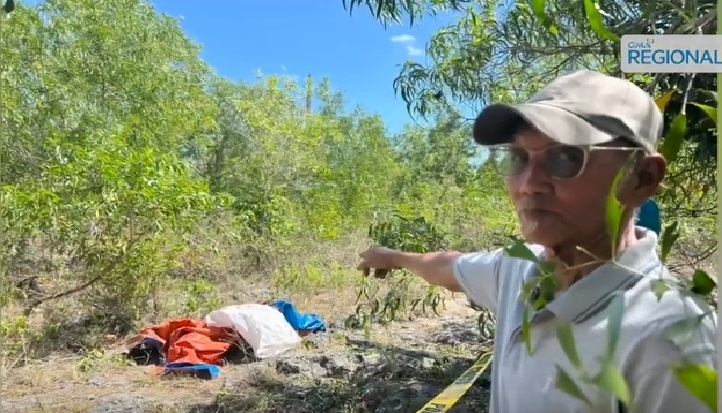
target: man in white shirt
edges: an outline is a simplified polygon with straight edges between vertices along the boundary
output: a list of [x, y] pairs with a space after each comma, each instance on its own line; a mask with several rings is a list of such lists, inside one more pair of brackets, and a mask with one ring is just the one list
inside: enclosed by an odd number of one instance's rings
[[[476, 253], [440, 252], [416, 255], [374, 246], [362, 254], [359, 269], [382, 277], [389, 269], [406, 268], [432, 284], [467, 294], [471, 301], [496, 313], [497, 324], [492, 381], [491, 413], [626, 413], [705, 413], [710, 411], [678, 382], [672, 372], [672, 366], [683, 361], [704, 364], [716, 369], [716, 316], [713, 312], [682, 342], [668, 337], [669, 325], [710, 311], [705, 300], [673, 288], [659, 300], [651, 288], [657, 279], [670, 277], [656, 253], [657, 234], [634, 224], [634, 211], [656, 192], [666, 172], [665, 160], [654, 150], [662, 134], [663, 116], [647, 93], [628, 81], [591, 71], [581, 71], [557, 78], [526, 103], [515, 105], [496, 104], [484, 108], [474, 123], [474, 140], [499, 154], [498, 171], [505, 175], [508, 192], [516, 209], [523, 234], [534, 256], [557, 263], [554, 275], [560, 287], [547, 304], [529, 315], [533, 354], [526, 350], [521, 328], [524, 308], [521, 285], [540, 275], [536, 263], [507, 256], [503, 250]], [[634, 400], [628, 408], [608, 392], [581, 380], [555, 337], [558, 325], [570, 323], [584, 369], [595, 374], [606, 351], [607, 308], [617, 293], [624, 296], [624, 314], [613, 364], [620, 369], [630, 388]], [[616, 196], [624, 208], [617, 250], [612, 252], [605, 217], [608, 191], [621, 168], [627, 169]], [[557, 366], [569, 373], [582, 390], [590, 405], [555, 388]]]

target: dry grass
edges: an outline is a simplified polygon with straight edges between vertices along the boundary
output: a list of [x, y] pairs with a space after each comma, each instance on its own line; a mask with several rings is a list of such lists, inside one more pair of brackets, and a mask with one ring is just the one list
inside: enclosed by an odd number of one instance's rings
[[[443, 317], [409, 313], [403, 321], [384, 326], [376, 325], [365, 331], [339, 330], [320, 339], [311, 336], [296, 350], [283, 356], [284, 362], [299, 363], [302, 371], [292, 374], [284, 371], [275, 360], [223, 367], [219, 380], [205, 381], [185, 377], [163, 378], [156, 375], [153, 368], [135, 366], [124, 355], [123, 341], [142, 325], [180, 317], [203, 317], [207, 312], [225, 305], [263, 301], [275, 298], [288, 298], [302, 311], [318, 313], [327, 323], [339, 326], [356, 310], [356, 297], [362, 278], [354, 268], [358, 254], [368, 243], [358, 237], [352, 242], [318, 245], [299, 251], [285, 251], [284, 262], [274, 269], [258, 271], [233, 260], [232, 254], [194, 257], [195, 263], [156, 286], [156, 294], [134, 323], [112, 318], [112, 305], [87, 307], [81, 294], [44, 304], [19, 325], [21, 308], [15, 304], [4, 308], [2, 314], [3, 325], [16, 330], [4, 336], [1, 362], [3, 411], [26, 412], [100, 412], [127, 411], [179, 413], [243, 412], [357, 412], [382, 411], [380, 405], [390, 398], [386, 393], [407, 395], [411, 403], [422, 404], [461, 373], [472, 361], [479, 345], [433, 343], [434, 335], [446, 325], [460, 319], [467, 330], [473, 331], [475, 313], [461, 297], [449, 297]], [[362, 364], [340, 375], [330, 374], [319, 367], [319, 361], [326, 357], [352, 360], [370, 355], [380, 358], [370, 373]], [[63, 289], [58, 283], [71, 277], [49, 273], [40, 278], [45, 290]], [[441, 357], [443, 361], [431, 366], [416, 366], [418, 360]], [[410, 286], [409, 294], [421, 293], [423, 285]]]

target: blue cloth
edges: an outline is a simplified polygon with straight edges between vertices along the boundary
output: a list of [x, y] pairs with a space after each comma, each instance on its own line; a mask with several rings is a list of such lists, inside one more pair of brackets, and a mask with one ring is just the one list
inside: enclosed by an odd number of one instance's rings
[[291, 302], [284, 300], [277, 300], [269, 304], [279, 310], [284, 316], [287, 322], [297, 331], [301, 330], [315, 332], [326, 331], [326, 327], [324, 322], [318, 315], [309, 313], [307, 314], [298, 312]]
[[190, 375], [205, 380], [209, 380], [218, 378], [220, 374], [220, 369], [218, 366], [210, 364], [195, 364], [184, 362], [180, 363], [170, 363], [166, 364], [163, 374], [165, 375], [174, 373], [177, 374]]
[[636, 225], [644, 227], [658, 234], [661, 234], [661, 220], [659, 208], [656, 202], [650, 198], [639, 208], [636, 219]]

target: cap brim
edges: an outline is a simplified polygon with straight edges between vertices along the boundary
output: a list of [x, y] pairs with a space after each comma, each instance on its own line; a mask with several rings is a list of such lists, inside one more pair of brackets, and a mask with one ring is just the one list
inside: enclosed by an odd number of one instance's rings
[[513, 105], [501, 104], [493, 104], [483, 109], [474, 122], [473, 131], [474, 140], [481, 145], [488, 146], [511, 143], [520, 126], [527, 123], [548, 137], [562, 144], [581, 146], [586, 145], [597, 145], [612, 141], [615, 137], [596, 128], [583, 119], [564, 109], [551, 105], [538, 102]]

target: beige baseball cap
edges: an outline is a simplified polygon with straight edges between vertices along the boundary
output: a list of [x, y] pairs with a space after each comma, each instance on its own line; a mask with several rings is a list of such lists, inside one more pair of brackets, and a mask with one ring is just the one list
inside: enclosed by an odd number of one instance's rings
[[663, 130], [663, 115], [651, 97], [643, 90], [629, 81], [589, 70], [583, 70], [560, 76], [534, 95], [529, 101], [519, 104], [492, 104], [483, 109], [474, 122], [473, 131], [474, 140], [481, 145], [487, 146], [510, 143], [521, 123], [526, 122], [559, 143], [578, 146], [602, 144], [621, 137], [631, 140], [648, 152], [654, 152]]

